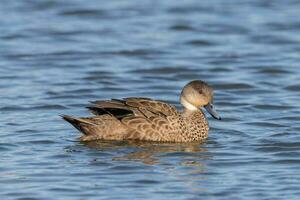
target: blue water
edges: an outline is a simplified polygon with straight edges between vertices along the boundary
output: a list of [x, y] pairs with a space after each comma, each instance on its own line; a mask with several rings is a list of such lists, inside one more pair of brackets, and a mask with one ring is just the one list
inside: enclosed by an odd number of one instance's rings
[[[142, 199], [282, 199], [297, 200], [300, 195], [300, 48], [300, 21], [299, 14], [300, 2], [291, 0], [281, 1], [240, 1], [236, 0], [224, 1], [217, 0], [211, 1], [154, 1], [40, 0], [17, 1], [1, 0], [0, 5], [0, 190], [0, 199]], [[164, 144], [136, 142], [103, 142], [80, 143], [76, 140], [80, 134], [71, 126], [59, 118], [59, 114], [82, 116], [90, 115], [85, 108], [91, 100], [117, 98], [132, 96], [143, 96], [167, 101], [179, 107], [178, 99], [182, 86], [193, 79], [203, 79], [215, 88], [215, 105], [224, 120], [220, 121], [209, 118], [211, 128], [209, 138], [204, 144]]]

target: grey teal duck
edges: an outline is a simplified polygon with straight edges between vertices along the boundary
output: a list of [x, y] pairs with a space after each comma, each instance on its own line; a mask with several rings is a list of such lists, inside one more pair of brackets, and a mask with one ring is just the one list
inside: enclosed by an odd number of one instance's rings
[[62, 118], [70, 123], [83, 134], [80, 138], [81, 141], [102, 140], [138, 140], [164, 142], [183, 142], [204, 141], [208, 136], [209, 126], [204, 113], [201, 108], [204, 107], [215, 119], [221, 119], [215, 110], [213, 104], [213, 90], [206, 82], [199, 80], [194, 80], [185, 85], [180, 96], [180, 102], [184, 108], [183, 112], [179, 112], [174, 106], [164, 102], [146, 98], [138, 98], [134, 97], [130, 98], [94, 101], [91, 105], [87, 107], [95, 116], [82, 118], [62, 115]]

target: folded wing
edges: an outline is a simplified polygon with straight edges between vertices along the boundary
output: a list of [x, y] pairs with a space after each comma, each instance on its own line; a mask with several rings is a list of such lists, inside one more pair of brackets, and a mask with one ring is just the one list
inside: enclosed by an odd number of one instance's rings
[[181, 130], [180, 129], [182, 124], [181, 116], [175, 107], [167, 103], [160, 101], [150, 99], [146, 98], [139, 98], [134, 97], [130, 98], [125, 98], [121, 100], [115, 99], [108, 101], [94, 101], [92, 105], [87, 108], [91, 110], [91, 112], [97, 116], [107, 114], [117, 119], [127, 128], [125, 136], [126, 139], [147, 140], [159, 141], [170, 140], [169, 136]]

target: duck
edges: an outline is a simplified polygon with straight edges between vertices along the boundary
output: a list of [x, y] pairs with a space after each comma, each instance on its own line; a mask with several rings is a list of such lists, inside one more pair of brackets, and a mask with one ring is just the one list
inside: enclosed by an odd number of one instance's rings
[[222, 120], [214, 107], [213, 102], [213, 89], [205, 82], [201, 80], [193, 80], [185, 85], [182, 90], [180, 96], [180, 102], [183, 107], [183, 111], [179, 111], [175, 106], [165, 102], [149, 98], [137, 97], [130, 97], [121, 99], [101, 100], [94, 101], [86, 108], [95, 116], [89, 117], [75, 117], [67, 115], [61, 115], [62, 118], [73, 126], [83, 134], [79, 139], [81, 141], [108, 140], [120, 141], [127, 140], [149, 141], [156, 142], [192, 142], [203, 141], [208, 138], [209, 126], [207, 119], [203, 111], [203, 107], [215, 119]]

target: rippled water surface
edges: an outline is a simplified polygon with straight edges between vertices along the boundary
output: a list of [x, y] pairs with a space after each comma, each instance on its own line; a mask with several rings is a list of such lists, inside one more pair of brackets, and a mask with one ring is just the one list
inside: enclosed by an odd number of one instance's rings
[[[158, 1], [36, 0], [21, 1], [1, 0], [0, 5], [0, 164], [0, 199], [195, 199], [203, 198], [214, 199], [299, 199], [300, 193], [300, 54], [300, 34], [299, 1], [237, 1]], [[59, 118], [60, 113], [82, 116], [90, 115], [84, 107], [92, 100], [133, 96], [142, 96], [165, 100], [179, 107], [178, 96], [183, 85], [192, 79], [204, 79], [215, 88], [215, 104], [223, 120], [217, 121], [208, 116], [211, 128], [209, 138], [204, 144], [170, 144], [119, 142], [101, 142], [81, 143], [76, 140], [80, 133]]]

